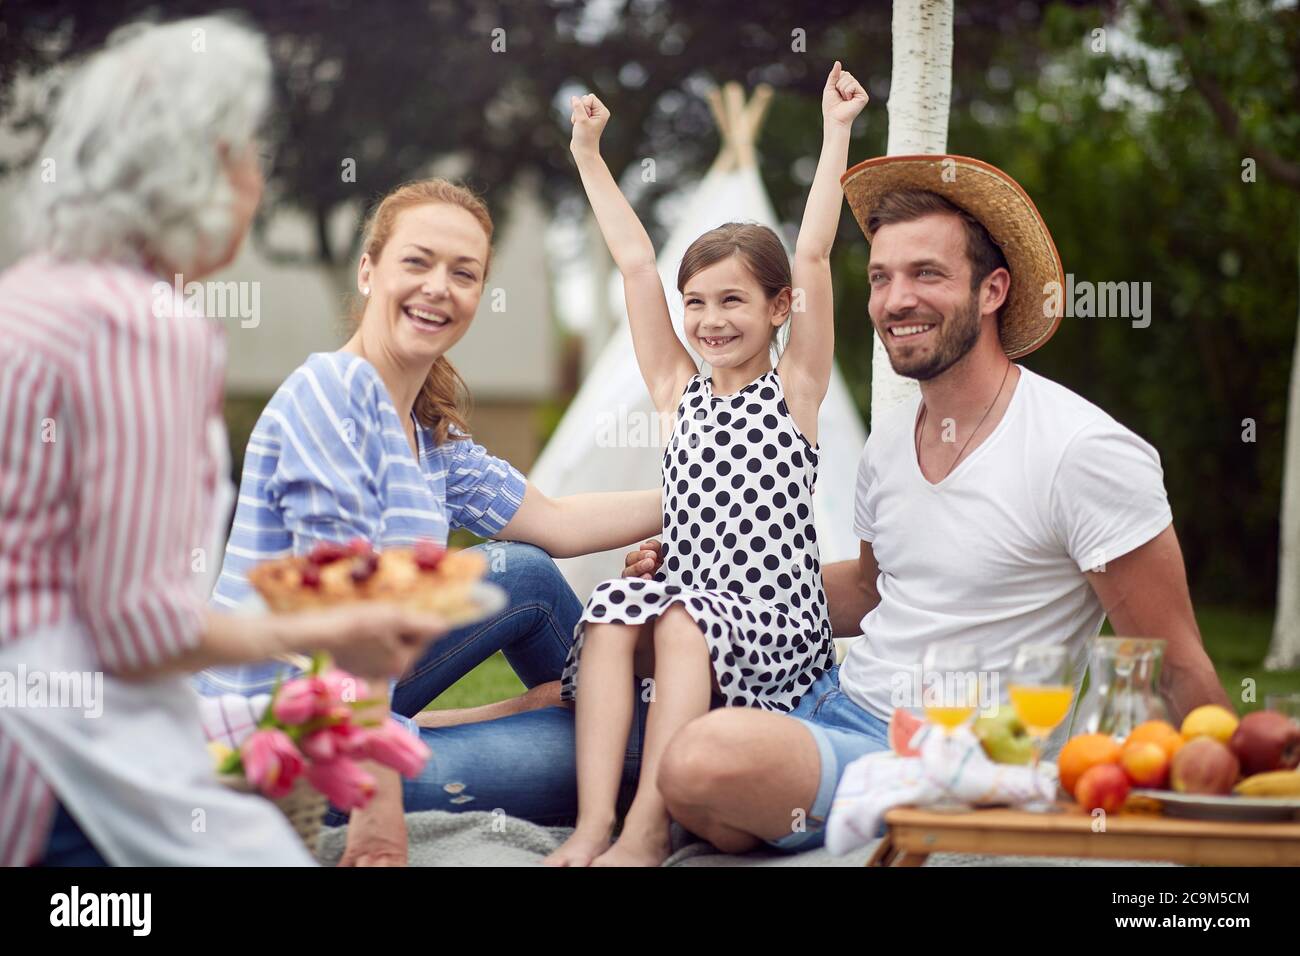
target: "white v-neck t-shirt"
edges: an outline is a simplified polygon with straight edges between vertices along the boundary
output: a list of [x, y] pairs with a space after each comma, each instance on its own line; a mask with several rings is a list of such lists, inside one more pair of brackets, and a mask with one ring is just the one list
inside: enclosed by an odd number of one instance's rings
[[880, 569], [877, 584], [881, 602], [862, 619], [863, 638], [854, 642], [838, 673], [841, 688], [855, 703], [886, 720], [897, 706], [916, 707], [922, 702], [904, 699], [920, 685], [919, 666], [927, 645], [942, 640], [974, 641], [981, 647], [981, 671], [1006, 673], [1022, 643], [1062, 642], [1073, 652], [1076, 682], [1082, 678], [1088, 641], [1098, 633], [1105, 613], [1084, 575], [1145, 544], [1172, 522], [1157, 450], [1101, 409], [1058, 384], [1019, 365], [1020, 378], [1004, 415], [992, 433], [936, 485], [921, 473], [913, 443], [920, 396], [889, 412], [869, 436], [860, 462], [856, 488], [855, 533], [871, 545]]

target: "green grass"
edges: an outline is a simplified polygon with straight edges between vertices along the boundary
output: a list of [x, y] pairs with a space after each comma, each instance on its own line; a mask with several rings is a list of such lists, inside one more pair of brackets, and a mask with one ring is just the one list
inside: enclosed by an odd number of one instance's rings
[[[1262, 667], [1271, 639], [1273, 620], [1271, 613], [1210, 606], [1197, 613], [1207, 651], [1215, 665], [1220, 680], [1237, 709], [1242, 712], [1262, 707], [1268, 694], [1300, 692], [1300, 669], [1269, 672]], [[1242, 701], [1243, 689], [1247, 680], [1254, 681], [1254, 701]]]
[[526, 689], [515, 674], [502, 654], [498, 652], [471, 671], [429, 705], [428, 710], [464, 708], [490, 703], [520, 695]]
[[[1272, 672], [1264, 671], [1262, 664], [1271, 639], [1272, 615], [1266, 612], [1217, 606], [1203, 606], [1198, 609], [1198, 620], [1207, 650], [1230, 699], [1242, 712], [1261, 706], [1269, 693], [1300, 693], [1300, 669]], [[443, 709], [475, 706], [514, 697], [525, 689], [499, 652], [473, 670], [431, 704], [429, 709]], [[1255, 681], [1255, 701], [1242, 701], [1243, 681]], [[1107, 625], [1103, 633], [1111, 633]]]

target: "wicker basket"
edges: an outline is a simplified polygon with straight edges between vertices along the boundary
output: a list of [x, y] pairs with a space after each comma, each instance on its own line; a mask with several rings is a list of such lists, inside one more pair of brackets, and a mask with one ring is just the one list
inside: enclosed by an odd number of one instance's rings
[[[295, 783], [290, 793], [282, 798], [271, 800], [286, 817], [310, 853], [318, 857], [318, 843], [328, 805], [327, 799], [302, 776]], [[261, 795], [242, 775], [222, 774], [218, 776], [223, 785], [240, 792]]]

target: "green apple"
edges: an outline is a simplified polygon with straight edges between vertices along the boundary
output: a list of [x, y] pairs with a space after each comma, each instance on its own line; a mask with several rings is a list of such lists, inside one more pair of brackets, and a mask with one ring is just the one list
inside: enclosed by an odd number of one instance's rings
[[973, 729], [987, 755], [995, 762], [1010, 764], [1029, 764], [1033, 753], [1033, 742], [1022, 723], [1009, 705], [1003, 704], [992, 714], [980, 716], [975, 722]]

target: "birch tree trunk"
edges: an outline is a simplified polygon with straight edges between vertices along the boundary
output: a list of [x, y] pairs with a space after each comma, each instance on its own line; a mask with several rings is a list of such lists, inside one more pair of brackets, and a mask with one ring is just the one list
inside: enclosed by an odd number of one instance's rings
[[1270, 650], [1264, 665], [1269, 670], [1300, 667], [1300, 321], [1298, 328], [1291, 370], [1282, 474], [1282, 489], [1280, 515], [1280, 539], [1276, 614]]
[[[949, 118], [953, 40], [953, 0], [894, 0], [892, 23], [892, 72], [888, 105], [889, 121], [887, 155], [936, 154], [945, 153]], [[871, 417], [873, 427], [882, 412], [910, 398], [918, 387], [914, 380], [903, 378], [893, 371], [883, 344], [877, 335], [873, 343]]]

